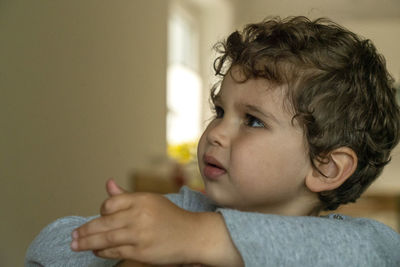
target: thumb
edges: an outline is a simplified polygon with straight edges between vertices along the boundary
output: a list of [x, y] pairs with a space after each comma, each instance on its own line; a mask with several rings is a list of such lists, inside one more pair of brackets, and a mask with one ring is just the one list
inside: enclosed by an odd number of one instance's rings
[[106, 190], [108, 194], [110, 197], [121, 194], [126, 193], [126, 191], [117, 185], [114, 179], [110, 178], [106, 183]]

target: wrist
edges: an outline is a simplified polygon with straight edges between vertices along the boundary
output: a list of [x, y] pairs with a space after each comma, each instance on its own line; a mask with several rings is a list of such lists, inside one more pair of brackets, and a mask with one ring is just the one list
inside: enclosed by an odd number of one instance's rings
[[194, 218], [196, 227], [194, 228], [195, 236], [193, 240], [193, 244], [191, 253], [191, 258], [192, 262], [213, 266], [244, 266], [243, 261], [231, 238], [222, 215], [216, 212], [200, 212], [194, 214]]

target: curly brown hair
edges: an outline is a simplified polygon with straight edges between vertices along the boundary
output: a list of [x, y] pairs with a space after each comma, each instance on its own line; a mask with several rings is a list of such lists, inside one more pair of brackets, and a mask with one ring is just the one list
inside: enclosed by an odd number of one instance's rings
[[[288, 89], [287, 96], [295, 119], [302, 125], [308, 145], [310, 159], [315, 169], [315, 160], [324, 161], [329, 152], [337, 148], [345, 146], [354, 150], [358, 158], [357, 170], [339, 188], [329, 191], [319, 192], [323, 210], [333, 210], [342, 204], [355, 201], [380, 174], [384, 167], [390, 160], [390, 153], [399, 140], [400, 110], [395, 98], [396, 92], [393, 86], [393, 80], [386, 69], [384, 57], [379, 54], [370, 40], [364, 39], [324, 17], [312, 21], [305, 17], [300, 16], [282, 19], [278, 17], [267, 19], [260, 23], [247, 25], [241, 32], [235, 31], [224, 41], [217, 43], [215, 47], [220, 54], [214, 62], [215, 75], [224, 77], [232, 66], [239, 66], [247, 78], [264, 78], [278, 85], [287, 85]], [[212, 96], [216, 90], [212, 90]]]

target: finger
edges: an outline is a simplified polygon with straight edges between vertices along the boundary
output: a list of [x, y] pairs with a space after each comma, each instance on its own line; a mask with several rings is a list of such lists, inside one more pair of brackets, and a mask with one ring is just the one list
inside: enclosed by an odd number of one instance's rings
[[134, 194], [122, 194], [111, 197], [104, 201], [100, 209], [100, 214], [103, 216], [109, 215], [119, 211], [128, 209], [133, 207], [134, 201]]
[[113, 259], [134, 259], [135, 257], [135, 251], [134, 246], [130, 245], [121, 245], [123, 246], [119, 246], [105, 249], [97, 250], [94, 251], [95, 255], [99, 257]]
[[125, 193], [127, 192], [124, 189], [117, 185], [117, 183], [113, 180], [115, 179], [110, 178], [106, 183], [106, 190], [108, 194], [110, 197], [113, 196]]
[[79, 227], [73, 231], [72, 235], [73, 239], [81, 238], [95, 234], [125, 227], [131, 223], [130, 218], [126, 212], [118, 212], [111, 215], [99, 217]]
[[99, 233], [83, 237], [78, 239], [74, 239], [71, 243], [71, 249], [75, 251], [96, 250], [101, 250], [105, 249], [134, 243], [134, 239], [130, 231], [126, 228], [118, 229]]

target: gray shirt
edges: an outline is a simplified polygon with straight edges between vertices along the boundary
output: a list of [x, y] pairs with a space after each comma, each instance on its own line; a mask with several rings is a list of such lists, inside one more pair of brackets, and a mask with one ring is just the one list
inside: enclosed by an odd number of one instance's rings
[[[247, 266], [358, 266], [400, 266], [400, 235], [385, 225], [370, 219], [353, 218], [337, 215], [332, 215], [325, 217], [316, 217], [282, 216], [240, 211], [217, 207], [203, 194], [183, 187], [179, 194], [166, 195], [167, 198], [180, 207], [194, 212], [211, 211], [220, 212], [223, 216], [227, 227], [233, 241]], [[71, 232], [79, 226], [96, 217], [85, 217], [72, 216], [59, 219], [44, 228], [28, 248], [25, 261], [25, 266], [113, 266], [119, 261], [98, 258], [91, 252], [74, 252], [70, 250]]]

